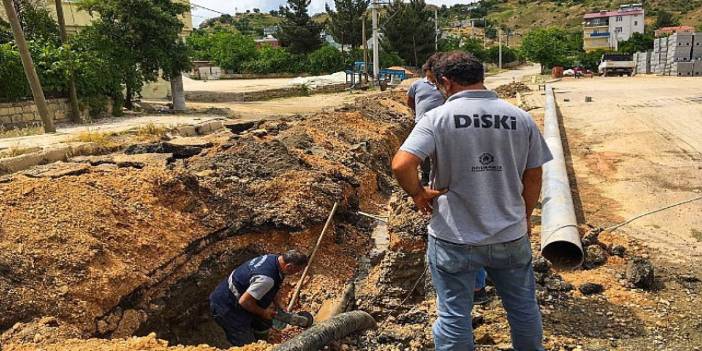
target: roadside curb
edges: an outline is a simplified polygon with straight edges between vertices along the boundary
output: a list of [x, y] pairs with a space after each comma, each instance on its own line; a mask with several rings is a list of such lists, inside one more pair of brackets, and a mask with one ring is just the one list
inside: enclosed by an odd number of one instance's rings
[[[12, 157], [0, 158], [0, 176], [6, 175], [22, 171], [39, 165], [43, 165], [61, 161], [67, 161], [69, 158], [79, 156], [89, 156], [102, 155], [120, 150], [126, 146], [126, 144], [119, 145], [112, 147], [101, 146], [93, 142], [65, 142], [54, 145], [46, 146], [36, 151], [30, 152]], [[193, 125], [184, 125], [173, 127], [172, 130], [180, 137], [190, 137], [210, 134], [224, 129], [224, 120], [212, 120]], [[133, 127], [124, 132], [136, 131], [140, 127]]]

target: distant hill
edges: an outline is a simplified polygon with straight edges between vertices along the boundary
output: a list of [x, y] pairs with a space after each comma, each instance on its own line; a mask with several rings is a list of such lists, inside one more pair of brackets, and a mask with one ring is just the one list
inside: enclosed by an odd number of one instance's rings
[[198, 27], [202, 29], [215, 26], [219, 24], [224, 25], [229, 25], [233, 26], [243, 34], [257, 38], [263, 36], [263, 28], [274, 26], [281, 22], [282, 18], [268, 13], [252, 13], [241, 13], [233, 16], [228, 14], [206, 20]]
[[[240, 13], [232, 16], [227, 14], [204, 21], [199, 28], [202, 29], [219, 25], [230, 25], [235, 27], [242, 34], [257, 38], [262, 36], [264, 28], [278, 25], [282, 21], [282, 17], [278, 16], [276, 12], [272, 13], [257, 13], [251, 12], [249, 13]], [[328, 19], [328, 15], [325, 12], [311, 16], [314, 22], [322, 24]]]
[[[444, 28], [450, 28], [452, 23], [472, 17], [485, 17], [496, 26], [510, 29], [518, 33], [524, 34], [533, 28], [551, 26], [556, 26], [574, 31], [581, 30], [583, 14], [603, 10], [614, 10], [622, 4], [634, 3], [638, 1], [602, 0], [543, 0], [539, 1], [519, 0], [483, 0], [476, 4], [442, 7], [440, 11], [442, 17], [440, 22]], [[643, 1], [646, 12], [646, 25], [651, 26], [655, 22], [658, 11], [662, 10], [670, 12], [680, 20], [681, 24], [701, 28], [702, 24], [702, 0], [649, 0]]]

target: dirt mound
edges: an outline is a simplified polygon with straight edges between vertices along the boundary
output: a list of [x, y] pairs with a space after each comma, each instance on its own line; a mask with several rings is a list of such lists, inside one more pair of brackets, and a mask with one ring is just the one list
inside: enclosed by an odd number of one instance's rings
[[[134, 337], [126, 339], [114, 339], [110, 340], [98, 339], [69, 339], [54, 343], [49, 342], [40, 344], [41, 350], [50, 351], [63, 351], [67, 350], [76, 351], [131, 351], [135, 350], [146, 351], [166, 351], [170, 350], [187, 351], [217, 351], [221, 349], [205, 345], [191, 346], [186, 346], [178, 345], [169, 347], [169, 343], [164, 340], [157, 339], [155, 334], [152, 333], [144, 337]], [[229, 351], [267, 351], [271, 350], [272, 346], [262, 342], [242, 347], [234, 347], [226, 349]], [[4, 350], [11, 351], [33, 351], [37, 349], [37, 344], [10, 345]]]
[[513, 82], [508, 84], [502, 85], [496, 88], [495, 91], [500, 98], [515, 98], [517, 95], [517, 93], [522, 93], [527, 92], [531, 90], [527, 85], [521, 82]]
[[[369, 251], [368, 222], [354, 213], [359, 209], [374, 212], [389, 193], [389, 159], [409, 131], [411, 122], [407, 109], [400, 104], [401, 94], [387, 94], [361, 100], [337, 111], [262, 123], [252, 130], [219, 133], [197, 152], [186, 152], [168, 163], [146, 163], [140, 168], [119, 168], [116, 163], [79, 160], [82, 171], [38, 178], [16, 175], [0, 186], [0, 218], [4, 219], [0, 228], [0, 330], [47, 315], [83, 336], [121, 338], [155, 332], [159, 338], [175, 343], [226, 346], [217, 326], [210, 321], [206, 296], [222, 278], [238, 264], [258, 254], [296, 248], [309, 251], [334, 201], [342, 204], [333, 227], [319, 252], [313, 274], [299, 298], [306, 309], [316, 310], [324, 299], [340, 293], [344, 283], [354, 276], [359, 254]], [[171, 152], [177, 147], [132, 147], [139, 152]], [[116, 347], [129, 348], [132, 342], [161, 343], [152, 340], [114, 341]], [[31, 342], [14, 330], [8, 343]], [[289, 291], [296, 278], [291, 277], [284, 289]]]

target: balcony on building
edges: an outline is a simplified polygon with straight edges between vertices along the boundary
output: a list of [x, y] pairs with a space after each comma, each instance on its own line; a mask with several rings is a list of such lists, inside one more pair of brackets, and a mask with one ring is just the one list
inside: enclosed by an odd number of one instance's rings
[[593, 32], [588, 34], [590, 38], [607, 38], [610, 36], [610, 32]]
[[609, 25], [609, 20], [608, 16], [603, 18], [598, 18], [586, 19], [584, 23], [583, 22], [584, 27], [588, 28], [597, 27], [608, 27]]

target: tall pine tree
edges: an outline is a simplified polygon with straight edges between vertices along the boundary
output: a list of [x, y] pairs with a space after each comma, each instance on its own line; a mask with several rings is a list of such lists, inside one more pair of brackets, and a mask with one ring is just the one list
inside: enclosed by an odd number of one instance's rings
[[287, 6], [281, 7], [279, 12], [283, 19], [280, 25], [280, 29], [277, 34], [277, 37], [280, 41], [282, 46], [286, 47], [291, 52], [297, 54], [303, 54], [311, 52], [319, 48], [322, 44], [320, 36], [322, 28], [321, 26], [313, 22], [308, 13], [308, 7], [311, 0], [288, 0]]
[[424, 0], [410, 0], [407, 4], [401, 0], [394, 0], [388, 8], [387, 13], [389, 17], [385, 22], [382, 29], [383, 37], [381, 44], [383, 48], [386, 52], [396, 52], [406, 62], [414, 66], [421, 66], [434, 51], [435, 45], [435, 32], [433, 18], [433, 13], [426, 8], [426, 4]]
[[[362, 45], [362, 25], [363, 17], [370, 3], [370, 0], [334, 0], [336, 10], [333, 10], [325, 3], [326, 11], [331, 19], [328, 25], [328, 30], [335, 40], [342, 45], [349, 45], [354, 49]], [[370, 27], [368, 24], [366, 27], [368, 34], [370, 31]]]

